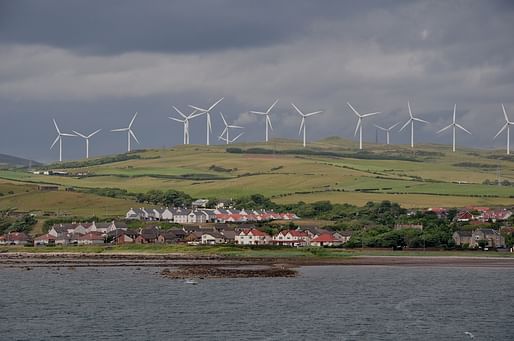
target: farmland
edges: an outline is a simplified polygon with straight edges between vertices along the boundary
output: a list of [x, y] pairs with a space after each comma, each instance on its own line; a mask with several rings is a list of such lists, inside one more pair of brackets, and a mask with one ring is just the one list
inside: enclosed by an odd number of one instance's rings
[[15, 206], [25, 210], [43, 209], [60, 207], [71, 212], [87, 214], [109, 207], [111, 215], [135, 204], [132, 200], [101, 197], [90, 194], [64, 191], [39, 193], [34, 189], [37, 183], [49, 183], [81, 191], [91, 188], [119, 188], [135, 193], [156, 189], [162, 190], [171, 189], [183, 191], [194, 197], [220, 198], [225, 199], [260, 193], [279, 203], [288, 203], [301, 201], [310, 202], [325, 200], [361, 205], [368, 201], [392, 200], [408, 207], [485, 205], [514, 205], [514, 186], [483, 185], [484, 180], [494, 181], [498, 178], [514, 182], [514, 158], [506, 158], [503, 151], [463, 150], [453, 154], [447, 146], [435, 145], [417, 146], [414, 151], [405, 146], [368, 145], [365, 152], [356, 150], [355, 143], [337, 138], [330, 138], [313, 143], [305, 150], [300, 148], [297, 141], [287, 140], [274, 140], [267, 144], [249, 144], [231, 145], [228, 151], [226, 146], [181, 146], [171, 149], [148, 150], [132, 152], [138, 157], [122, 161], [92, 165], [79, 162], [72, 164], [54, 165], [53, 169], [62, 169], [70, 172], [68, 176], [35, 175], [22, 170], [0, 170], [0, 192], [8, 192], [7, 187], [17, 188], [14, 193], [0, 198], [0, 208]]

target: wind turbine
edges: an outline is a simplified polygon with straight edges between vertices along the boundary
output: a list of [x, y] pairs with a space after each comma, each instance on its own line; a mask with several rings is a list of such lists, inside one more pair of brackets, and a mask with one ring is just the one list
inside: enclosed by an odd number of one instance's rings
[[87, 136], [78, 132], [74, 130], [73, 131], [76, 135], [85, 139], [86, 143], [86, 159], [90, 158], [89, 157], [89, 138], [90, 138], [102, 130], [103, 129], [99, 129], [88, 135]]
[[388, 128], [385, 128], [375, 124], [375, 127], [381, 130], [386, 132], [386, 139], [387, 143], [385, 144], [389, 145], [390, 143], [390, 131], [396, 127], [396, 126], [400, 124], [400, 122], [397, 123], [393, 125]]
[[110, 130], [113, 132], [122, 132], [126, 131], [128, 136], [128, 152], [132, 151], [131, 150], [131, 136], [139, 145], [139, 142], [137, 138], [133, 132], [131, 128], [132, 128], [132, 125], [135, 120], [135, 119], [138, 114], [137, 111], [134, 115], [127, 128], [122, 128]]
[[265, 142], [268, 142], [269, 138], [269, 129], [273, 130], [272, 123], [271, 125], [270, 113], [274, 106], [278, 103], [278, 98], [268, 109], [266, 112], [252, 111], [250, 111], [250, 113], [260, 115], [266, 116], [265, 129]]
[[429, 124], [429, 122], [413, 116], [410, 105], [410, 103], [408, 100], [408, 108], [410, 117], [408, 121], [403, 125], [399, 131], [401, 131], [410, 124], [411, 126], [411, 148], [415, 147], [414, 146], [414, 121], [416, 121]]
[[206, 136], [206, 145], [210, 145], [210, 132], [212, 132], [212, 129], [210, 112], [214, 107], [224, 99], [224, 97], [222, 97], [207, 109], [205, 109], [197, 107], [190, 105], [188, 106], [195, 110], [201, 112], [201, 114], [196, 116], [199, 116], [205, 114], [206, 116], [207, 121]]
[[510, 155], [510, 126], [513, 125], [514, 125], [514, 122], [511, 122], [508, 117], [506, 113], [506, 111], [504, 106], [502, 103], [502, 107], [506, 122], [505, 124], [499, 131], [495, 136], [494, 139], [500, 135], [506, 128], [507, 130], [507, 154]]
[[183, 140], [184, 138], [183, 144], [189, 144], [189, 119], [199, 116], [197, 113], [197, 110], [194, 110], [191, 114], [187, 116], [174, 106], [173, 105], [174, 110], [178, 113], [183, 117], [183, 120], [178, 119], [173, 117], [167, 117], [170, 119], [184, 124], [184, 133]]
[[359, 130], [359, 149], [362, 149], [362, 136], [363, 118], [368, 117], [382, 113], [380, 112], [375, 112], [363, 114], [360, 114], [348, 101], [347, 104], [356, 115], [358, 118], [358, 120], [355, 131], [354, 136], [356, 135]]
[[53, 148], [55, 144], [59, 141], [59, 161], [62, 162], [62, 140], [63, 136], [75, 137], [76, 135], [71, 134], [67, 133], [62, 133], [58, 127], [57, 123], [56, 122], [54, 118], [53, 121], [53, 122], [56, 129], [58, 135], [52, 144], [50, 148], [51, 149]]
[[306, 147], [306, 125], [305, 118], [311, 116], [319, 114], [323, 112], [324, 111], [317, 111], [305, 114], [292, 103], [291, 103], [294, 108], [302, 118], [299, 130], [299, 136], [301, 133], [303, 127], [303, 147]]
[[[221, 117], [225, 125], [225, 129], [223, 131], [220, 135], [219, 139], [225, 141], [227, 145], [228, 144], [231, 142], [233, 142], [242, 135], [242, 133], [240, 134], [235, 138], [231, 140], [230, 140], [229, 136], [229, 132], [230, 128], [241, 129], [243, 129], [243, 127], [235, 125], [229, 125], [225, 119], [222, 113], [220, 112]], [[222, 136], [225, 134], [225, 137]]]
[[462, 130], [471, 135], [471, 133], [462, 126], [456, 123], [456, 104], [454, 105], [453, 116], [453, 121], [451, 124], [444, 128], [440, 129], [437, 133], [438, 134], [452, 127], [453, 135], [453, 152], [455, 152], [456, 140], [456, 128], [458, 128]]

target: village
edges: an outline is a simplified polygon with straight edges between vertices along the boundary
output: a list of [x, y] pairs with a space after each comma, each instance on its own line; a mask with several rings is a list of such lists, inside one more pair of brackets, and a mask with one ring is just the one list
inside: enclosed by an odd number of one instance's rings
[[[300, 247], [344, 247], [351, 239], [354, 232], [350, 230], [335, 230], [329, 227], [295, 225], [295, 222], [300, 221], [300, 217], [290, 212], [276, 212], [272, 210], [250, 210], [220, 207], [214, 208], [206, 208], [207, 200], [197, 200], [191, 208], [177, 207], [155, 208], [130, 208], [122, 219], [105, 222], [84, 222], [58, 223], [50, 227], [47, 233], [32, 238], [24, 232], [10, 232], [0, 236], [0, 245], [23, 245], [38, 246], [156, 244], [214, 245], [222, 244], [245, 245], [266, 245]], [[454, 244], [457, 248], [472, 249], [502, 249], [506, 247], [505, 235], [512, 235], [514, 228], [506, 223], [497, 230], [489, 226], [494, 223], [506, 222], [512, 215], [512, 211], [505, 209], [496, 209], [485, 207], [468, 207], [458, 211], [453, 220], [469, 228], [454, 231], [452, 237]], [[404, 224], [396, 223], [393, 230], [404, 230], [409, 229], [422, 231], [425, 227], [421, 224]], [[430, 208], [425, 211], [430, 212], [443, 220], [449, 212], [444, 208]], [[265, 224], [275, 222], [280, 228], [272, 234]], [[133, 221], [145, 222], [140, 228], [129, 228]], [[414, 210], [406, 214], [414, 214]]]

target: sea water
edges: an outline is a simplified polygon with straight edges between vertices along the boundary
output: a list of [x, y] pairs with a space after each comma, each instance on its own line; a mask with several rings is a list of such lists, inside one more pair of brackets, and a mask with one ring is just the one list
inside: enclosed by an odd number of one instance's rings
[[514, 269], [486, 268], [343, 266], [301, 267], [297, 278], [201, 279], [197, 285], [160, 277], [160, 268], [113, 267], [109, 268], [34, 268], [29, 271], [17, 268], [0, 268], [0, 340], [312, 340], [472, 340], [514, 340], [512, 325], [514, 318], [514, 291], [512, 287]]

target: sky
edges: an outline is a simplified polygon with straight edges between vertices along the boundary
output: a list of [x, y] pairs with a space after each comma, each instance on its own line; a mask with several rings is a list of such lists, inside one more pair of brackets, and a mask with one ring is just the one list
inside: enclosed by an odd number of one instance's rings
[[[453, 105], [457, 103], [457, 121], [474, 135], [457, 132], [457, 145], [485, 148], [504, 148], [507, 136], [493, 137], [505, 122], [501, 107], [502, 102], [514, 121], [514, 1], [388, 1], [224, 0], [152, 1], [0, 0], [0, 152], [47, 162], [58, 159], [59, 148], [49, 149], [57, 134], [52, 122], [54, 117], [63, 132], [79, 131], [85, 134], [102, 129], [90, 142], [90, 155], [112, 154], [126, 151], [126, 135], [109, 131], [127, 126], [134, 112], [139, 112], [133, 128], [141, 144], [135, 148], [167, 148], [183, 143], [182, 125], [167, 118], [176, 115], [171, 106], [189, 112], [188, 105], [206, 107], [221, 97], [225, 97], [213, 112], [213, 132], [211, 140], [221, 144], [217, 137], [223, 129], [219, 111], [231, 122], [245, 127], [241, 142], [263, 141], [265, 131], [264, 118], [247, 113], [251, 110], [264, 111], [278, 98], [278, 103], [272, 112], [273, 137], [298, 138], [300, 118], [291, 105], [291, 101], [306, 112], [324, 110], [323, 114], [307, 119], [307, 141], [333, 136], [353, 139], [357, 118], [346, 105], [348, 101], [360, 112], [383, 112], [365, 121], [364, 144], [376, 142], [376, 124], [386, 126], [408, 120], [407, 100], [417, 116], [431, 123], [416, 125], [415, 142], [451, 144], [451, 132], [434, 133], [450, 123]], [[79, 138], [67, 137], [64, 141], [63, 159], [83, 158], [86, 144]], [[205, 116], [191, 120], [191, 143], [205, 144], [206, 127]], [[410, 131], [391, 132], [391, 143], [409, 143]], [[386, 139], [380, 133], [379, 143]]]

